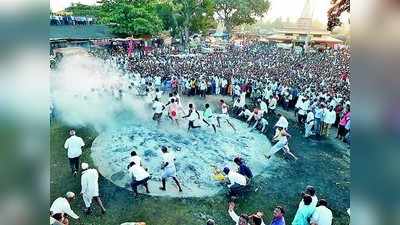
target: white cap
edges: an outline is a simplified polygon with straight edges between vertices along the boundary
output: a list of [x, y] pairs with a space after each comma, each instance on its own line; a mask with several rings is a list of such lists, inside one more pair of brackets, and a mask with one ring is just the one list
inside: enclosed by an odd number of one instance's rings
[[82, 163], [81, 166], [82, 170], [85, 170], [89, 168], [89, 165], [86, 163]]
[[74, 198], [75, 197], [75, 193], [70, 191], [66, 193], [65, 197], [68, 198]]

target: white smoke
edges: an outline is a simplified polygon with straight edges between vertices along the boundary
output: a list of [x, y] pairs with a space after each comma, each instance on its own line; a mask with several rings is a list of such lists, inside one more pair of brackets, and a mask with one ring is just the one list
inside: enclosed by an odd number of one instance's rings
[[[82, 49], [68, 49], [60, 63], [57, 70], [52, 72], [50, 88], [51, 92], [51, 101], [54, 108], [56, 117], [69, 126], [77, 127], [90, 125], [99, 131], [124, 123], [129, 122], [121, 117], [134, 118], [129, 116], [131, 114], [137, 119], [150, 119], [151, 110], [146, 105], [142, 98], [138, 98], [136, 89], [130, 86], [133, 81], [133, 74], [124, 74], [116, 68], [114, 63], [97, 58], [90, 55]], [[122, 98], [120, 98], [120, 89], [122, 92]]]

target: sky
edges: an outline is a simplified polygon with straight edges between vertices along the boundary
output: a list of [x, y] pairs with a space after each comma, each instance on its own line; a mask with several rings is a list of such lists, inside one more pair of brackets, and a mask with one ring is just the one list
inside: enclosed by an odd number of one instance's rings
[[[271, 3], [271, 7], [267, 15], [266, 20], [273, 20], [281, 16], [285, 21], [286, 17], [294, 21], [296, 19], [300, 16], [303, 9], [304, 4], [306, 0], [269, 0]], [[326, 14], [328, 8], [331, 0], [310, 0], [314, 8], [314, 19], [320, 20], [320, 21], [325, 23], [327, 21]], [[50, 0], [50, 9], [54, 12], [62, 10], [67, 7], [73, 2], [75, 3], [79, 2], [83, 4], [95, 4], [97, 0]]]

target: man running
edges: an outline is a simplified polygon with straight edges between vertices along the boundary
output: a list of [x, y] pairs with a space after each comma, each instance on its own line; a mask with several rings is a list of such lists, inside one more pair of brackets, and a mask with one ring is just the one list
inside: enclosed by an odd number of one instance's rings
[[203, 122], [205, 122], [209, 127], [211, 123], [211, 127], [212, 126], [215, 133], [216, 133], [215, 121], [212, 110], [207, 102], [207, 104], [205, 104], [205, 106], [206, 110], [203, 113]]
[[153, 120], [157, 121], [157, 125], [160, 125], [161, 115], [162, 117], [162, 112], [164, 108], [164, 107], [160, 102], [158, 98], [155, 98], [155, 100], [153, 104], [153, 108], [154, 112], [153, 116]]
[[165, 191], [166, 189], [166, 179], [169, 177], [171, 177], [175, 182], [178, 187], [179, 192], [182, 192], [182, 189], [176, 175], [175, 159], [176, 160], [174, 155], [168, 151], [167, 147], [163, 146], [161, 147], [163, 162], [161, 168], [163, 170], [162, 177], [162, 185], [159, 189]]
[[284, 128], [280, 127], [278, 127], [276, 131], [276, 133], [274, 137], [273, 136], [273, 141], [278, 141], [271, 149], [269, 154], [266, 155], [267, 159], [270, 159], [271, 156], [280, 150], [283, 149], [285, 153], [291, 155], [295, 160], [299, 159], [290, 151], [288, 144], [288, 137], [292, 137], [291, 136]]
[[[202, 126], [194, 126], [194, 122], [196, 119], [200, 119], [200, 114], [198, 112], [194, 107], [192, 103], [190, 103], [189, 106], [189, 111], [188, 115], [187, 115], [182, 118], [187, 118], [188, 116], [189, 120], [188, 127], [188, 132], [190, 129], [199, 128]], [[197, 118], [196, 116], [197, 113]]]
[[221, 99], [220, 101], [220, 105], [222, 112], [222, 114], [219, 114], [217, 117], [218, 127], [221, 127], [220, 122], [220, 120], [221, 118], [225, 120], [232, 128], [236, 133], [236, 130], [234, 126], [230, 122], [228, 118], [229, 118], [228, 109], [228, 105], [224, 102], [225, 101]]
[[179, 126], [178, 119], [177, 114], [178, 116], [178, 110], [181, 110], [182, 112], [182, 109], [175, 100], [175, 98], [172, 98], [170, 101], [170, 103], [168, 111], [168, 115], [170, 119], [174, 122], [175, 120], [176, 125]]

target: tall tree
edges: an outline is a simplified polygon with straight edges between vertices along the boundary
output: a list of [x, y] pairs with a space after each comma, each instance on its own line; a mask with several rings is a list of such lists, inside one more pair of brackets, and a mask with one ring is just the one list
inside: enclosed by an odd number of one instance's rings
[[183, 43], [186, 46], [189, 38], [190, 32], [195, 32], [204, 31], [213, 25], [213, 2], [210, 0], [172, 0], [173, 5], [174, 3], [175, 12], [174, 16], [176, 20], [179, 27], [180, 32]]
[[102, 5], [101, 20], [104, 22], [113, 24], [112, 28], [112, 32], [118, 35], [123, 37], [130, 36], [136, 36], [138, 37], [146, 35], [153, 35], [157, 34], [162, 31], [163, 25], [161, 20], [156, 13], [153, 2], [146, 0], [103, 0], [100, 2]]
[[222, 20], [224, 24], [226, 31], [231, 34], [233, 27], [243, 24], [252, 24], [256, 22], [256, 18], [261, 17], [267, 12], [270, 6], [270, 2], [267, 0], [214, 0], [215, 4], [215, 10], [220, 20]]

